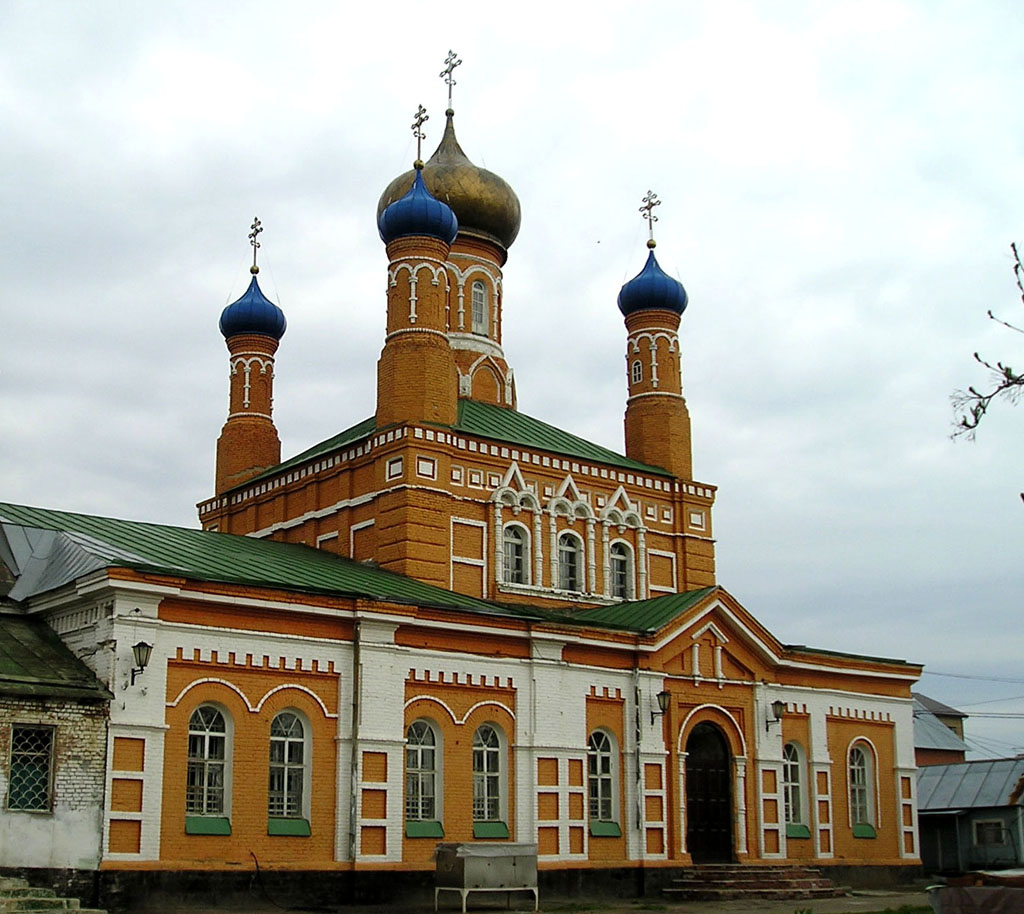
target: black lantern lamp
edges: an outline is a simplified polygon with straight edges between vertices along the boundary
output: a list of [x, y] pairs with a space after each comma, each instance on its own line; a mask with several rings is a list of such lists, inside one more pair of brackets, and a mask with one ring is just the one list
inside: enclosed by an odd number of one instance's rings
[[670, 706], [671, 700], [671, 693], [662, 689], [656, 696], [658, 708], [657, 712], [652, 708], [650, 712], [651, 716], [651, 723], [653, 726], [656, 716], [662, 716], [666, 713]]
[[131, 671], [131, 685], [135, 684], [136, 677], [144, 671], [150, 661], [153, 645], [152, 645], [141, 640], [132, 646], [133, 656], [135, 666]]
[[776, 699], [771, 703], [772, 718], [766, 720], [766, 732], [768, 731], [771, 723], [780, 723], [786, 709], [786, 704], [784, 701]]

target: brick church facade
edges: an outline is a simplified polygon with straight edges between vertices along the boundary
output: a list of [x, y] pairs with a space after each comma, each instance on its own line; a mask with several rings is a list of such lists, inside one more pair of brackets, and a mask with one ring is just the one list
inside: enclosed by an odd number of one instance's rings
[[[502, 348], [503, 268], [519, 228], [519, 200], [502, 178], [474, 165], [458, 145], [452, 111], [433, 157], [391, 182], [381, 197], [376, 221], [386, 250], [386, 319], [374, 414], [284, 462], [272, 413], [275, 354], [285, 332], [285, 316], [260, 290], [255, 262], [250, 287], [220, 318], [229, 361], [228, 417], [218, 442], [215, 495], [199, 504], [199, 531], [2, 504], [0, 514], [12, 579], [23, 583], [8, 609], [44, 619], [75, 649], [102, 647], [85, 658], [112, 692], [100, 869], [106, 879], [141, 886], [182, 870], [232, 880], [240, 873], [315, 874], [323, 886], [426, 876], [437, 841], [536, 842], [542, 873], [664, 874], [702, 862], [811, 862], [828, 867], [913, 869], [918, 865], [911, 696], [919, 665], [782, 644], [716, 581], [712, 516], [716, 487], [692, 477], [690, 420], [681, 385], [679, 329], [687, 293], [658, 266], [652, 239], [646, 266], [619, 293], [626, 375], [624, 455], [519, 412], [514, 377]], [[65, 546], [47, 552], [48, 574], [31, 574], [34, 533], [43, 529]], [[131, 645], [142, 640], [154, 650], [143, 671], [134, 668]]]

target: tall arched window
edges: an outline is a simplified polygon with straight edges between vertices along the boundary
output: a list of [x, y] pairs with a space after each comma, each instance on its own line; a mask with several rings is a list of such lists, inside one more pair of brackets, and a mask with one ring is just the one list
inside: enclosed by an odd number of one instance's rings
[[788, 826], [806, 824], [805, 817], [801, 753], [797, 745], [793, 743], [787, 743], [784, 748], [783, 757], [783, 784], [785, 821]]
[[848, 774], [850, 817], [855, 837], [874, 837], [875, 812], [874, 799], [874, 775], [873, 754], [869, 746], [864, 742], [857, 742], [851, 747], [849, 755]]
[[278, 818], [304, 818], [306, 806], [306, 729], [300, 717], [292, 711], [283, 711], [276, 715], [271, 723], [270, 736], [268, 804], [268, 816]]
[[502, 787], [501, 741], [495, 727], [489, 724], [484, 724], [477, 729], [473, 738], [473, 817], [475, 822], [500, 821], [502, 817]]
[[631, 381], [635, 384], [642, 382], [643, 378], [643, 365], [640, 359], [632, 361], [631, 370]]
[[529, 566], [528, 551], [528, 534], [520, 525], [510, 524], [504, 527], [503, 538], [503, 578], [506, 583], [524, 584], [528, 583], [528, 570]]
[[186, 797], [186, 814], [202, 816], [224, 816], [226, 808], [228, 733], [224, 714], [217, 708], [211, 705], [201, 705], [192, 714], [189, 721]]
[[616, 598], [625, 599], [631, 598], [633, 594], [633, 574], [632, 551], [624, 542], [614, 542], [610, 549], [610, 557], [611, 596]]
[[437, 738], [432, 726], [424, 720], [416, 720], [409, 726], [407, 733], [406, 758], [406, 819], [410, 821], [430, 821], [438, 819], [438, 798]]
[[558, 540], [558, 587], [562, 590], [579, 592], [583, 590], [583, 573], [582, 544], [578, 537], [570, 533], [562, 533]]
[[486, 285], [481, 280], [477, 280], [472, 283], [471, 291], [472, 333], [487, 335], [489, 330], [488, 324], [489, 320], [488, 294]]
[[615, 756], [612, 741], [607, 733], [597, 729], [590, 736], [588, 742], [588, 778], [589, 812], [590, 819], [594, 821], [611, 822], [616, 821], [614, 798], [614, 786]]

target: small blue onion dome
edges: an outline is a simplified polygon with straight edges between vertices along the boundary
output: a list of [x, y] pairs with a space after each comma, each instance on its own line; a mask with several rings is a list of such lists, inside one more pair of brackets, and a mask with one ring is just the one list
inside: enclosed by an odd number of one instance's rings
[[404, 196], [387, 206], [378, 217], [379, 235], [386, 244], [400, 237], [418, 235], [434, 237], [450, 245], [458, 232], [458, 221], [451, 207], [434, 197], [427, 188], [423, 180], [421, 163], [417, 163], [412, 186]]
[[664, 273], [651, 249], [645, 266], [637, 276], [622, 286], [618, 298], [618, 306], [623, 315], [627, 316], [638, 311], [660, 309], [669, 310], [681, 315], [688, 303], [688, 297], [683, 284]]
[[239, 334], [247, 333], [264, 335], [279, 340], [284, 335], [287, 324], [283, 311], [275, 304], [265, 297], [259, 285], [254, 271], [247, 290], [239, 299], [225, 307], [221, 315], [219, 324], [221, 332], [226, 339]]

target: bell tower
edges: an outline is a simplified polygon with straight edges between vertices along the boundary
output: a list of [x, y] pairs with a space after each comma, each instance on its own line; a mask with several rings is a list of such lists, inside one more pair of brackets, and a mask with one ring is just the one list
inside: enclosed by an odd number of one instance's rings
[[230, 375], [229, 414], [217, 443], [216, 472], [216, 491], [218, 495], [244, 482], [280, 462], [281, 444], [272, 416], [273, 398], [274, 357], [287, 325], [283, 311], [263, 295], [258, 283], [257, 251], [260, 246], [258, 236], [263, 230], [259, 220], [255, 218], [249, 237], [253, 250], [252, 278], [246, 292], [222, 311], [219, 325], [229, 352]]

